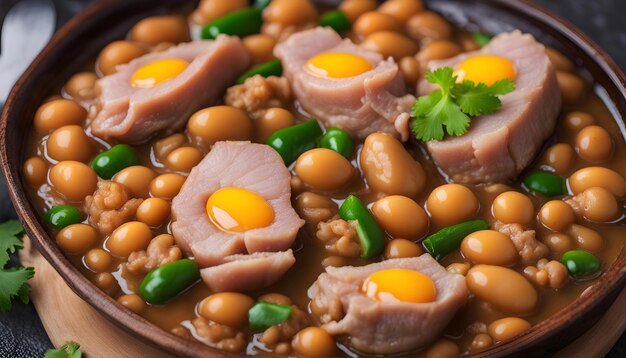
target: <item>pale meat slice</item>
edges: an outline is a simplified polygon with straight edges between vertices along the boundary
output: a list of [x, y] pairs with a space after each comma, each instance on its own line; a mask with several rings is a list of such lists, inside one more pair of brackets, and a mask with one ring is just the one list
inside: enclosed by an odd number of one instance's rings
[[[269, 146], [247, 142], [217, 142], [205, 157], [191, 172], [180, 192], [173, 200], [172, 207], [173, 216], [172, 231], [177, 243], [186, 254], [194, 257], [201, 267], [212, 267], [203, 275], [209, 285], [224, 287], [225, 283], [216, 283], [213, 272], [225, 273], [248, 272], [254, 267], [268, 271], [254, 273], [266, 278], [260, 282], [269, 282], [283, 274], [294, 262], [287, 257], [293, 257], [290, 251], [272, 256], [254, 256], [244, 259], [245, 254], [266, 253], [275, 253], [288, 250], [291, 246], [299, 230], [304, 224], [291, 205], [290, 175], [278, 153]], [[269, 226], [238, 233], [224, 232], [211, 223], [206, 212], [206, 203], [211, 194], [224, 187], [242, 188], [255, 192], [266, 200], [274, 211], [275, 219]], [[278, 258], [280, 265], [267, 265], [273, 257]], [[254, 289], [255, 285], [245, 286], [247, 290]]]
[[[318, 278], [309, 291], [316, 312], [327, 310], [329, 314], [321, 316], [322, 328], [334, 335], [347, 335], [349, 345], [362, 352], [370, 354], [391, 354], [413, 350], [423, 347], [436, 338], [450, 321], [458, 309], [465, 304], [468, 294], [465, 278], [461, 275], [450, 273], [427, 253], [419, 257], [386, 260], [381, 262], [360, 267], [329, 267]], [[364, 280], [371, 274], [379, 270], [401, 268], [418, 271], [432, 279], [435, 284], [437, 292], [437, 299], [431, 303], [385, 302], [378, 302], [362, 294], [360, 290]], [[337, 317], [337, 312], [345, 312], [344, 317]]]
[[[136, 143], [145, 141], [160, 131], [172, 132], [181, 128], [195, 111], [218, 102], [226, 90], [249, 65], [250, 58], [238, 37], [219, 36], [215, 41], [197, 41], [168, 48], [164, 51], [151, 53], [138, 58], [127, 64], [118, 66], [117, 73], [99, 79], [96, 86], [100, 94], [96, 102], [97, 113], [91, 124], [92, 132], [101, 138], [114, 138], [123, 142]], [[157, 60], [171, 58], [182, 59], [189, 63], [188, 67], [177, 77], [147, 89], [135, 88], [129, 82], [135, 71], [145, 65]]]
[[225, 258], [224, 263], [217, 266], [202, 269], [201, 274], [203, 281], [214, 292], [233, 291], [237, 292], [244, 291], [254, 291], [271, 285], [278, 281], [295, 262], [295, 259], [291, 249], [286, 251], [276, 252], [259, 252], [249, 255], [233, 255]]
[[[484, 183], [504, 181], [514, 179], [526, 166], [530, 164], [546, 139], [552, 135], [561, 104], [561, 97], [554, 68], [545, 52], [545, 47], [534, 39], [532, 35], [515, 31], [498, 35], [479, 51], [466, 53], [450, 59], [429, 62], [427, 66], [432, 69], [448, 66], [454, 68], [467, 58], [478, 55], [495, 55], [509, 59], [514, 63], [517, 73], [515, 81], [516, 90], [502, 97], [502, 108], [494, 114], [481, 116], [473, 119], [469, 130], [465, 135], [458, 137], [448, 137], [441, 141], [431, 141], [427, 143], [427, 148], [435, 162], [453, 181], [464, 183]], [[417, 89], [421, 95], [427, 94], [438, 87], [422, 82]]]
[[[409, 110], [415, 100], [414, 96], [408, 94], [397, 64], [391, 59], [384, 60], [380, 54], [359, 48], [347, 39], [343, 40], [336, 32], [328, 28], [319, 28], [303, 31], [290, 36], [287, 40], [276, 46], [274, 53], [282, 62], [284, 75], [289, 79], [294, 94], [302, 108], [310, 115], [320, 120], [328, 127], [340, 127], [356, 138], [361, 139], [374, 132], [381, 131], [389, 133], [399, 138], [407, 138], [409, 133], [399, 133], [396, 129], [395, 123], [398, 117]], [[304, 68], [307, 61], [318, 54], [328, 52], [352, 53], [366, 59], [375, 67], [371, 70], [351, 78], [334, 78], [312, 74]]]

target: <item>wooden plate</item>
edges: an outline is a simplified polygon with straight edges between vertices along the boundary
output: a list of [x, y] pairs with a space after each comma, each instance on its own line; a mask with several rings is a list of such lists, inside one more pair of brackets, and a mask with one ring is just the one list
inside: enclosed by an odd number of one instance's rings
[[[87, 61], [94, 58], [101, 48], [113, 40], [121, 38], [139, 19], [153, 15], [184, 11], [196, 5], [194, 0], [102, 0], [96, 2], [68, 23], [57, 33], [16, 84], [5, 105], [0, 128], [0, 160], [12, 200], [29, 236], [40, 252], [79, 296], [119, 327], [151, 346], [180, 355], [195, 357], [207, 357], [240, 356], [213, 349], [199, 342], [183, 339], [161, 329], [141, 317], [126, 310], [113, 299], [98, 289], [75, 268], [70, 263], [45, 231], [39, 215], [27, 197], [21, 175], [21, 168], [25, 155], [26, 144], [35, 110], [44, 99], [52, 93], [58, 84], [63, 83]], [[425, 0], [429, 7], [442, 13], [453, 22], [468, 27], [496, 33], [517, 28], [533, 34], [541, 41], [560, 50], [584, 68], [599, 87], [622, 132], [626, 137], [626, 80], [623, 73], [602, 50], [572, 25], [533, 4], [530, 0]], [[602, 316], [626, 283], [626, 248], [623, 248], [615, 262], [594, 285], [573, 303], [514, 339], [489, 348], [476, 356], [510, 356], [545, 355], [554, 352], [583, 333]]]

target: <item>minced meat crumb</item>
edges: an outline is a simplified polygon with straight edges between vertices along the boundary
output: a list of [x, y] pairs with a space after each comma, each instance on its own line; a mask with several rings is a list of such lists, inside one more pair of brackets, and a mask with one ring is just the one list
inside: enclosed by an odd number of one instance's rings
[[567, 268], [561, 263], [555, 260], [548, 261], [548, 260], [544, 258], [539, 260], [535, 266], [529, 266], [524, 269], [524, 275], [536, 284], [542, 286], [548, 286], [554, 289], [561, 289], [568, 281], [568, 277], [569, 277]]
[[97, 188], [93, 195], [85, 197], [84, 208], [89, 216], [89, 223], [93, 226], [97, 228], [102, 235], [108, 235], [115, 229], [121, 225], [132, 220], [134, 218], [137, 208], [141, 203], [143, 199], [131, 198], [130, 194], [126, 188], [121, 184], [112, 181], [100, 180], [97, 184]]
[[162, 234], [152, 239], [146, 250], [132, 252], [128, 257], [127, 268], [132, 274], [145, 274], [165, 264], [178, 260], [182, 258], [182, 252], [175, 244], [173, 236], [168, 234]]
[[325, 243], [326, 250], [332, 253], [332, 254], [347, 257], [358, 257], [361, 253], [361, 247], [357, 235], [355, 222], [348, 222], [337, 217], [335, 217], [328, 221], [318, 223], [316, 235], [317, 238]]
[[267, 109], [275, 107], [287, 108], [288, 105], [292, 98], [292, 92], [288, 80], [283, 77], [279, 77], [271, 76], [266, 78], [259, 75], [257, 75], [245, 80], [243, 84], [230, 87], [225, 96], [225, 104], [238, 108], [247, 112], [252, 118], [257, 119], [261, 117]]

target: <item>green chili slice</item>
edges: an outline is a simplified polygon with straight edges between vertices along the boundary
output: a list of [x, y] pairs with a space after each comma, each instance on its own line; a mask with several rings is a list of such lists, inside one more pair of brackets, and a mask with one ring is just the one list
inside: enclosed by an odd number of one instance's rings
[[428, 250], [431, 255], [437, 258], [447, 254], [453, 251], [459, 247], [463, 239], [468, 235], [476, 231], [489, 229], [489, 224], [484, 220], [472, 220], [447, 227], [427, 237], [423, 242], [424, 247]]
[[79, 209], [71, 205], [59, 205], [53, 207], [45, 213], [44, 217], [44, 221], [48, 224], [60, 229], [73, 224], [80, 223], [82, 220], [82, 215]]
[[276, 304], [267, 302], [258, 302], [248, 311], [249, 329], [256, 332], [263, 331], [272, 326], [286, 321], [292, 315], [292, 308], [287, 305]]
[[337, 128], [329, 128], [320, 140], [320, 147], [330, 149], [335, 151], [345, 157], [349, 159], [351, 158], [354, 152], [354, 146], [353, 141], [351, 137], [348, 133], [341, 129]]
[[139, 161], [135, 153], [131, 147], [125, 144], [119, 144], [97, 155], [92, 162], [91, 166], [98, 175], [99, 176], [104, 179], [110, 179], [118, 172], [125, 168], [139, 164]]
[[371, 259], [381, 254], [384, 248], [384, 241], [383, 234], [374, 217], [360, 199], [351, 194], [343, 203], [339, 209], [339, 214], [342, 219], [348, 221], [356, 220], [357, 224], [356, 230], [361, 246], [361, 257], [365, 259]]
[[318, 140], [322, 135], [322, 130], [315, 118], [302, 123], [276, 131], [267, 139], [266, 144], [275, 149], [280, 155], [287, 166], [294, 162], [301, 154], [311, 149], [315, 148]]
[[200, 279], [200, 273], [198, 265], [195, 261], [188, 259], [182, 259], [161, 266], [147, 274], [140, 285], [139, 292], [140, 296], [147, 302], [151, 304], [161, 304], [171, 299], [180, 293]]
[[275, 76], [281, 76], [283, 71], [281, 63], [279, 59], [274, 59], [259, 65], [253, 68], [238, 78], [237, 84], [242, 84], [247, 79], [256, 75], [260, 75], [264, 77]]
[[207, 40], [215, 39], [218, 35], [223, 34], [234, 36], [244, 37], [250, 35], [255, 34], [260, 32], [262, 24], [262, 9], [258, 7], [252, 7], [232, 12], [207, 23], [202, 29], [201, 34], [201, 38]]
[[344, 13], [340, 10], [334, 10], [325, 13], [321, 16], [318, 22], [320, 26], [326, 26], [330, 27], [337, 32], [341, 33], [350, 29], [352, 25], [350, 21]]
[[571, 276], [578, 278], [589, 276], [595, 274], [600, 270], [601, 264], [600, 260], [592, 254], [583, 250], [572, 250], [562, 254], [561, 263], [566, 266]]
[[473, 32], [472, 36], [475, 42], [481, 47], [483, 47], [487, 44], [492, 40], [493, 36], [482, 32]]
[[537, 171], [525, 178], [523, 183], [526, 188], [531, 191], [537, 192], [548, 198], [558, 196], [563, 196], [566, 192], [566, 187], [565, 180], [561, 177], [555, 174], [541, 171]]

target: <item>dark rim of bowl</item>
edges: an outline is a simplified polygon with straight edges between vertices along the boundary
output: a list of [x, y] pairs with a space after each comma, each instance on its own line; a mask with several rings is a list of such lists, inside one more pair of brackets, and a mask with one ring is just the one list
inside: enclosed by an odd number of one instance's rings
[[[120, 327], [150, 344], [179, 355], [199, 357], [241, 356], [212, 348], [197, 341], [178, 337], [160, 328], [141, 317], [125, 309], [112, 298], [99, 289], [76, 269], [58, 248], [54, 241], [45, 231], [22, 186], [20, 163], [24, 149], [12, 146], [16, 140], [8, 130], [17, 131], [19, 106], [24, 105], [25, 88], [36, 86], [37, 79], [32, 77], [45, 62], [49, 54], [55, 52], [69, 34], [80, 33], [85, 22], [98, 21], [99, 15], [107, 6], [124, 4], [123, 0], [95, 2], [61, 28], [16, 83], [5, 105], [0, 126], [0, 158], [3, 172], [11, 198], [28, 235], [35, 246], [61, 275], [72, 290], [88, 303]], [[626, 284], [626, 246], [610, 267], [596, 283], [580, 297], [560, 311], [518, 336], [494, 346], [475, 355], [480, 357], [489, 356], [520, 355], [524, 353], [548, 353], [542, 346], [551, 345], [560, 340], [571, 340], [585, 331], [590, 325], [580, 324], [573, 336], [564, 334], [564, 329], [573, 322], [583, 319], [589, 324], [598, 319], [594, 313], [602, 313]], [[565, 20], [528, 0], [476, 0], [538, 23], [571, 43], [589, 59], [588, 65], [594, 65], [601, 74], [608, 76], [606, 84], [613, 86], [615, 90], [609, 92], [610, 100], [623, 116], [626, 111], [626, 77], [610, 57], [583, 33]], [[625, 126], [616, 119], [623, 132]]]

